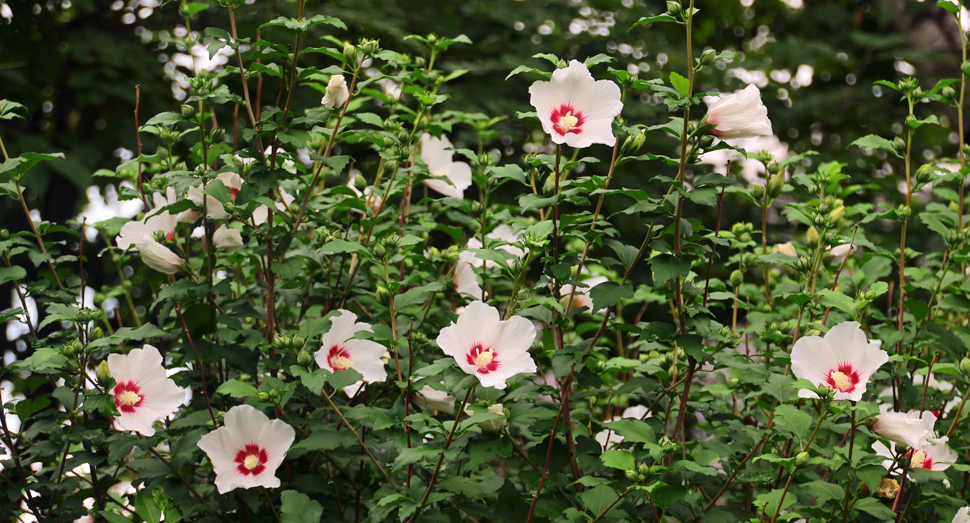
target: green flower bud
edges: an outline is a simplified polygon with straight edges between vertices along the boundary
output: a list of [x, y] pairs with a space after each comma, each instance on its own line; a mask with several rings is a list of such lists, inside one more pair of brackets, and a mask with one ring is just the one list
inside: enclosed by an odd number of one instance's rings
[[89, 331], [87, 339], [90, 342], [104, 337], [104, 331], [99, 327], [95, 327]]
[[918, 128], [920, 124], [917, 118], [913, 115], [909, 115], [905, 118], [905, 122], [908, 128], [914, 130]]
[[181, 114], [184, 118], [191, 119], [196, 115], [196, 106], [189, 104], [183, 104], [180, 109]]
[[933, 164], [922, 164], [918, 169], [915, 176], [916, 179], [919, 183], [924, 184], [929, 182], [934, 178], [933, 171]]
[[291, 344], [291, 338], [285, 334], [281, 334], [274, 339], [274, 344], [277, 348], [284, 349], [288, 349]]
[[106, 360], [102, 360], [99, 364], [97, 368], [96, 375], [99, 384], [106, 385], [111, 378], [110, 370], [108, 364]]
[[221, 128], [215, 128], [210, 131], [209, 136], [209, 143], [221, 143], [225, 141], [227, 135], [225, 129]]
[[704, 67], [713, 63], [718, 53], [713, 49], [708, 48], [704, 50], [699, 58], [699, 66]]
[[755, 156], [757, 160], [766, 165], [772, 164], [774, 157], [768, 150], [763, 150], [758, 152]]
[[267, 402], [269, 399], [269, 394], [266, 392], [261, 392], [263, 391], [259, 392], [258, 393], [257, 397], [259, 401], [263, 402]]
[[224, 209], [227, 213], [231, 215], [235, 214], [236, 208], [233, 202], [225, 202], [227, 203], [223, 204]]
[[295, 334], [291, 339], [291, 346], [295, 349], [302, 349], [306, 342], [304, 338], [298, 334]]
[[299, 365], [304, 366], [308, 366], [312, 364], [314, 360], [313, 356], [308, 352], [304, 350], [300, 350], [297, 356], [297, 361]]
[[638, 473], [634, 470], [626, 470], [625, 473], [626, 478], [634, 482], [639, 482], [639, 477]]
[[373, 252], [376, 258], [383, 259], [387, 254], [387, 250], [382, 244], [379, 243], [373, 247]]
[[645, 140], [645, 131], [641, 130], [633, 139], [633, 147], [631, 152], [635, 152], [644, 144]]
[[10, 238], [9, 237], [9, 230], [5, 228], [1, 228], [3, 229], [0, 229], [0, 241], [5, 241]]
[[730, 387], [737, 387], [739, 383], [739, 378], [735, 377], [733, 377], [728, 379], [728, 383]]
[[811, 247], [817, 246], [818, 242], [820, 241], [820, 237], [818, 232], [816, 228], [813, 226], [808, 229], [806, 236], [806, 243]]
[[941, 94], [944, 99], [950, 102], [955, 101], [956, 93], [954, 89], [950, 86], [946, 86], [941, 90]]
[[357, 51], [355, 46], [348, 42], [344, 44], [343, 53], [345, 57], [349, 63], [356, 64], [357, 58]]
[[912, 211], [911, 207], [900, 203], [896, 210], [897, 220], [902, 221], [911, 215]]
[[367, 180], [361, 175], [359, 174], [354, 177], [354, 187], [362, 193], [366, 189], [367, 185]]
[[749, 190], [751, 196], [755, 201], [759, 202], [763, 200], [765, 193], [765, 188], [760, 185], [752, 185]]
[[90, 309], [81, 309], [77, 312], [76, 319], [77, 323], [86, 323], [91, 321], [91, 313]]
[[960, 370], [966, 377], [970, 377], [970, 358], [964, 357], [960, 363]]
[[836, 225], [844, 219], [846, 212], [845, 208], [842, 204], [829, 212], [827, 216], [828, 221], [834, 225]]
[[970, 76], [970, 60], [966, 61], [964, 61], [961, 65], [961, 70], [965, 76]]
[[735, 269], [730, 276], [730, 282], [733, 287], [737, 288], [742, 284], [744, 280], [744, 276], [742, 270]]
[[785, 178], [784, 173], [779, 172], [770, 178], [767, 183], [767, 191], [769, 198], [775, 198], [780, 195], [783, 189], [785, 182]]
[[252, 379], [251, 375], [244, 373], [239, 375], [237, 379], [240, 381], [246, 382]]
[[897, 153], [901, 155], [905, 154], [906, 148], [906, 141], [900, 137], [895, 137], [893, 140], [893, 147]]
[[810, 455], [807, 451], [803, 451], [796, 455], [795, 465], [801, 467], [808, 463]]
[[377, 301], [381, 304], [385, 306], [389, 305], [393, 300], [393, 295], [387, 288], [383, 287], [377, 287], [376, 291], [376, 295]]
[[370, 55], [377, 54], [381, 50], [379, 46], [379, 40], [369, 40], [365, 39], [361, 40], [361, 44], [360, 46], [365, 54]]
[[69, 358], [73, 358], [77, 356], [82, 353], [84, 348], [82, 343], [76, 337], [65, 344], [62, 348], [63, 354]]
[[683, 15], [683, 10], [682, 6], [679, 1], [671, 0], [666, 1], [667, 7], [667, 12], [675, 18], [679, 18]]

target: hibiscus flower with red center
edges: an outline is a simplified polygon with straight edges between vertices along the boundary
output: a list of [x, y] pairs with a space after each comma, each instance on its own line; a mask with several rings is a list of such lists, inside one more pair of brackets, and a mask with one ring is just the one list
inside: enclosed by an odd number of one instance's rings
[[608, 80], [594, 80], [587, 66], [573, 59], [567, 67], [553, 71], [550, 81], [537, 81], [529, 89], [531, 97], [530, 102], [535, 108], [543, 129], [556, 144], [565, 144], [575, 148], [584, 148], [596, 143], [614, 146], [616, 139], [612, 131], [612, 121], [622, 110], [621, 92], [616, 83]]
[[154, 346], [146, 345], [143, 349], [132, 349], [127, 355], [110, 354], [107, 359], [109, 371], [116, 384], [111, 391], [120, 414], [115, 420], [116, 426], [122, 430], [132, 430], [146, 436], [153, 436], [155, 431], [152, 426], [155, 421], [168, 417], [185, 401], [185, 389], [178, 387], [172, 379], [168, 378], [161, 354]]
[[[824, 385], [835, 390], [834, 399], [857, 401], [861, 400], [869, 380], [879, 367], [888, 361], [888, 354], [880, 348], [881, 341], [869, 341], [857, 322], [844, 322], [832, 328], [824, 337], [814, 336], [801, 337], [796, 343], [791, 353], [791, 370], [797, 378], [806, 379], [817, 387]], [[800, 397], [810, 398], [819, 397], [811, 390], [803, 389], [799, 391]]]

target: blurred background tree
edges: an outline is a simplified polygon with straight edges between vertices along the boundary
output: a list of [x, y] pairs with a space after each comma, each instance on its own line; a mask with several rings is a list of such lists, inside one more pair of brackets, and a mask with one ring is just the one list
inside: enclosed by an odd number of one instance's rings
[[[900, 163], [849, 145], [870, 132], [890, 139], [902, 133], [906, 111], [895, 92], [873, 83], [916, 75], [927, 90], [939, 79], [959, 75], [959, 35], [953, 19], [932, 1], [896, 0], [873, 2], [854, 0], [698, 0], [694, 31], [695, 57], [705, 48], [737, 51], [740, 60], [705, 69], [699, 76], [699, 91], [735, 91], [752, 82], [760, 87], [776, 134], [791, 152], [819, 151], [798, 167], [809, 171], [821, 161], [842, 161], [856, 184], [878, 184], [879, 190], [860, 191], [858, 198], [896, 205], [904, 200], [898, 189]], [[190, 52], [181, 44], [195, 32], [203, 41], [205, 27], [229, 28], [227, 11], [215, 2], [201, 1], [206, 8], [185, 19], [178, 3], [155, 0], [6, 0], [13, 19], [0, 19], [0, 96], [27, 106], [27, 119], [2, 122], [0, 136], [13, 156], [25, 151], [64, 152], [67, 159], [35, 166], [26, 180], [28, 202], [47, 221], [62, 223], [77, 216], [87, 202], [86, 187], [112, 181], [91, 176], [97, 169], [113, 169], [136, 150], [136, 86], [140, 86], [139, 113], [141, 124], [161, 111], [179, 110], [181, 89], [176, 55]], [[351, 42], [363, 37], [379, 39], [383, 48], [419, 55], [424, 49], [407, 35], [469, 36], [472, 45], [456, 44], [436, 62], [444, 71], [469, 70], [441, 92], [452, 96], [444, 108], [507, 117], [484, 148], [501, 152], [504, 162], [514, 162], [544, 144], [541, 129], [533, 119], [518, 120], [515, 111], [530, 111], [528, 87], [538, 77], [523, 73], [506, 80], [508, 73], [521, 64], [549, 69], [551, 64], [532, 55], [549, 52], [567, 60], [604, 53], [616, 59], [608, 66], [650, 80], [686, 71], [683, 26], [665, 22], [629, 28], [642, 17], [664, 13], [667, 4], [660, 0], [337, 0], [307, 3], [308, 15], [327, 14], [345, 21], [346, 32], [323, 24], [311, 30], [308, 46], [330, 45], [324, 35]], [[291, 36], [278, 27], [258, 31], [259, 25], [278, 16], [297, 16], [296, 0], [247, 1], [237, 11], [239, 36], [255, 41], [258, 35], [283, 41]], [[917, 134], [917, 157], [926, 161], [956, 156], [956, 114]], [[668, 111], [648, 90], [627, 93], [623, 115], [629, 123], [650, 126], [666, 123]], [[658, 174], [673, 174], [673, 169], [660, 161], [625, 163], [617, 172], [618, 184], [658, 192], [668, 187], [651, 181]], [[722, 223], [759, 222], [758, 209], [727, 196]], [[0, 201], [3, 226], [12, 230], [27, 229], [18, 201]], [[650, 151], [673, 154], [674, 140], [655, 130], [647, 135]], [[319, 106], [319, 91], [300, 87], [292, 105], [300, 110]], [[477, 139], [472, 127], [457, 125], [451, 134], [457, 146], [475, 148]], [[272, 103], [280, 91], [279, 78], [263, 77], [262, 101]], [[644, 224], [630, 220], [619, 227], [639, 237]], [[333, 65], [325, 54], [306, 54], [301, 60], [320, 60], [319, 66]], [[159, 143], [143, 132], [144, 152], [153, 152]], [[101, 274], [96, 260], [91, 260], [91, 279], [115, 277]], [[583, 151], [608, 161], [608, 147]], [[593, 69], [597, 78], [611, 77], [604, 63]], [[239, 93], [238, 74], [222, 80]], [[940, 111], [939, 106], [917, 108], [918, 116]], [[713, 209], [703, 208], [710, 216], [702, 222], [713, 229]], [[230, 121], [232, 114], [218, 114], [220, 121]], [[791, 236], [806, 232], [791, 226]], [[0, 296], [10, 296], [7, 283]]]

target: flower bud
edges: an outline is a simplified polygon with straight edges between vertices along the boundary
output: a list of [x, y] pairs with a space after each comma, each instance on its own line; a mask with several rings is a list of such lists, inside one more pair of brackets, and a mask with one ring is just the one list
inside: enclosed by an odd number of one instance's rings
[[9, 237], [9, 230], [5, 228], [1, 228], [3, 229], [0, 229], [0, 241], [5, 241], [10, 238]]
[[302, 349], [306, 342], [304, 338], [298, 334], [297, 334], [292, 337], [291, 342], [291, 346], [295, 349]]
[[844, 219], [846, 212], [844, 205], [840, 205], [829, 212], [827, 216], [828, 221], [832, 224], [836, 225]]
[[107, 361], [103, 359], [99, 364], [97, 368], [96, 375], [98, 382], [103, 385], [107, 384], [111, 378], [111, 376]]
[[944, 99], [950, 102], [955, 101], [956, 93], [952, 86], [946, 86], [941, 90], [941, 94]]
[[901, 138], [897, 136], [897, 137], [893, 139], [893, 147], [897, 153], [901, 155], [905, 154], [906, 148], [906, 141]]
[[808, 245], [813, 247], [817, 245], [820, 239], [819, 233], [816, 228], [813, 226], [808, 229], [806, 236], [806, 242]]
[[626, 478], [634, 482], [639, 482], [640, 479], [638, 474], [637, 471], [633, 470], [626, 470], [624, 474], [625, 474]]
[[765, 190], [763, 186], [759, 185], [752, 185], [749, 190], [750, 194], [754, 200], [759, 202], [763, 200], [765, 194]]
[[755, 154], [755, 159], [762, 163], [766, 165], [771, 164], [774, 158], [774, 157], [768, 150], [762, 150]]
[[91, 321], [91, 310], [89, 309], [83, 308], [77, 311], [76, 320], [79, 323], [86, 323]]
[[237, 379], [242, 382], [246, 382], [252, 379], [251, 375], [244, 373], [239, 375]]
[[378, 244], [374, 246], [373, 250], [374, 256], [382, 260], [387, 254], [386, 248], [382, 244], [378, 243]]
[[183, 104], [180, 109], [181, 114], [184, 118], [191, 119], [195, 116], [196, 112], [196, 107], [190, 104]]
[[291, 338], [285, 334], [281, 334], [275, 338], [274, 343], [277, 348], [284, 349], [288, 349], [291, 344]]
[[378, 40], [367, 40], [365, 39], [361, 41], [361, 47], [364, 53], [368, 55], [373, 55], [381, 51]]
[[87, 338], [89, 342], [105, 337], [104, 336], [103, 328], [102, 330], [100, 327], [93, 327], [89, 332]]
[[309, 366], [314, 360], [313, 356], [308, 352], [304, 350], [300, 350], [297, 356], [297, 361], [299, 365], [304, 366]]
[[258, 400], [262, 402], [265, 402], [269, 400], [269, 394], [266, 392], [259, 391], [257, 396]]
[[918, 120], [915, 116], [911, 114], [905, 118], [905, 122], [908, 128], [914, 130], [918, 128], [920, 124]]
[[970, 76], [970, 60], [966, 61], [964, 61], [961, 65], [961, 70], [965, 76]]
[[233, 202], [226, 202], [223, 206], [225, 211], [230, 215], [236, 214], [235, 213], [236, 208]]
[[907, 218], [911, 215], [912, 211], [911, 207], [900, 203], [896, 210], [897, 220], [902, 221]]
[[345, 57], [349, 63], [356, 64], [356, 55], [357, 51], [355, 46], [348, 42], [344, 44], [343, 53]]
[[810, 455], [807, 451], [803, 451], [796, 455], [795, 465], [799, 467], [803, 466], [809, 462]]
[[922, 164], [917, 170], [915, 177], [918, 182], [922, 184], [928, 183], [932, 180], [933, 176], [933, 164]]
[[377, 287], [376, 291], [376, 295], [377, 301], [381, 304], [386, 306], [390, 304], [393, 300], [393, 296], [387, 288], [383, 287]]
[[483, 430], [490, 432], [499, 432], [507, 425], [507, 416], [501, 403], [497, 403], [488, 407], [489, 412], [503, 416], [503, 417], [492, 420], [484, 421], [480, 424]]
[[63, 346], [62, 350], [65, 356], [69, 358], [73, 358], [78, 355], [82, 353], [84, 348], [82, 343], [77, 338], [73, 338]]
[[699, 58], [699, 66], [704, 67], [711, 64], [716, 58], [717, 54], [715, 50], [709, 48], [704, 50], [701, 54]]
[[966, 377], [970, 377], [970, 358], [964, 357], [960, 363], [960, 370]]
[[210, 139], [209, 143], [221, 143], [225, 141], [227, 135], [225, 129], [221, 128], [215, 128], [210, 131], [209, 137]]
[[644, 144], [645, 140], [645, 130], [641, 130], [633, 139], [632, 149], [631, 152], [635, 152]]
[[362, 193], [366, 189], [367, 185], [367, 180], [361, 175], [359, 174], [354, 177], [354, 186], [358, 191]]
[[667, 7], [667, 12], [675, 18], [679, 18], [683, 15], [683, 10], [682, 6], [679, 1], [671, 0], [666, 1]]
[[741, 270], [735, 269], [730, 276], [730, 282], [733, 287], [737, 288], [742, 284], [744, 280], [744, 276]]
[[770, 178], [767, 183], [767, 191], [769, 198], [775, 198], [780, 195], [785, 183], [784, 173], [780, 172]]

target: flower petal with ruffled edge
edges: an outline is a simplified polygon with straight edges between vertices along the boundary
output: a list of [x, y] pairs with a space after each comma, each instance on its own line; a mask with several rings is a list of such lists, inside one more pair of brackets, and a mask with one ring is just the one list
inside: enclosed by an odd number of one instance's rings
[[482, 385], [503, 389], [507, 387], [506, 380], [517, 374], [524, 373], [535, 373], [537, 368], [528, 351], [535, 339], [536, 331], [531, 321], [515, 315], [507, 321], [501, 321], [498, 310], [480, 301], [475, 301], [467, 306], [456, 322], [442, 330], [435, 341], [446, 354], [455, 358], [460, 368], [469, 374], [476, 376]]
[[172, 379], [168, 378], [162, 357], [157, 349], [150, 345], [146, 345], [141, 349], [133, 349], [127, 355], [112, 354], [108, 355], [107, 362], [111, 377], [115, 380], [116, 384], [111, 391], [120, 414], [115, 420], [118, 429], [135, 431], [145, 436], [152, 436], [155, 432], [152, 426], [155, 421], [168, 417], [185, 401], [185, 389], [178, 387]]
[[247, 488], [258, 487], [275, 488], [280, 486], [280, 481], [275, 475], [276, 470], [282, 462], [295, 437], [295, 429], [282, 420], [271, 420], [264, 414], [248, 404], [232, 407], [225, 415], [225, 425], [199, 438], [198, 445], [209, 457], [216, 475], [215, 483], [219, 493], [223, 494], [237, 488]]
[[970, 523], [970, 507], [964, 507], [959, 509], [950, 523]]
[[616, 83], [608, 80], [594, 80], [587, 66], [573, 59], [566, 68], [558, 69], [552, 73], [551, 81], [537, 81], [530, 88], [530, 103], [535, 109], [543, 129], [551, 138], [554, 143], [568, 145], [575, 148], [584, 148], [596, 143], [612, 146], [617, 142], [612, 130], [612, 121], [622, 110], [621, 92]]
[[216, 248], [222, 249], [229, 253], [232, 253], [243, 245], [241, 233], [238, 229], [232, 229], [224, 224], [217, 229], [213, 235], [213, 242]]
[[331, 76], [326, 87], [325, 95], [321, 101], [321, 104], [331, 109], [343, 106], [349, 97], [350, 93], [344, 76], [339, 74]]
[[154, 240], [150, 239], [137, 244], [137, 248], [142, 260], [146, 265], [160, 272], [167, 274], [175, 274], [182, 262], [182, 259], [170, 249]]
[[[817, 387], [823, 385], [833, 388], [835, 392], [834, 399], [857, 401], [861, 400], [871, 375], [882, 365], [888, 361], [888, 354], [880, 349], [881, 341], [868, 341], [858, 322], [844, 322], [832, 328], [824, 337], [810, 336], [799, 338], [791, 352], [792, 371], [797, 378], [810, 380]], [[815, 393], [803, 388], [799, 393], [800, 397], [810, 398], [817, 397]]]
[[[314, 355], [315, 360], [321, 368], [334, 372], [342, 370], [353, 369], [360, 373], [364, 383], [384, 382], [387, 378], [387, 373], [382, 357], [387, 349], [375, 341], [353, 338], [359, 332], [373, 332], [371, 325], [364, 323], [356, 323], [357, 315], [341, 308], [338, 315], [331, 317], [331, 328], [321, 339], [321, 347]], [[344, 388], [348, 395], [352, 396], [361, 388], [361, 381]]]
[[483, 291], [478, 282], [473, 261], [477, 259], [472, 252], [464, 251], [459, 254], [455, 269], [454, 282], [458, 293], [464, 296], [474, 299], [482, 299]]
[[472, 184], [472, 175], [470, 167], [467, 163], [453, 161], [454, 147], [445, 134], [440, 138], [433, 137], [425, 132], [421, 139], [421, 158], [427, 165], [434, 178], [422, 180], [428, 187], [446, 196], [458, 198], [463, 198], [463, 192]]

